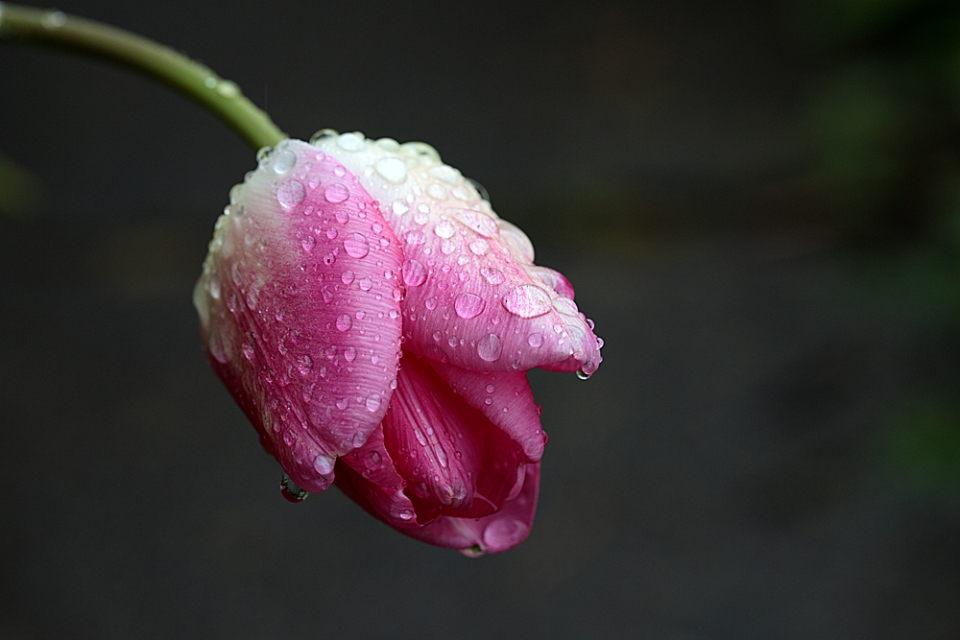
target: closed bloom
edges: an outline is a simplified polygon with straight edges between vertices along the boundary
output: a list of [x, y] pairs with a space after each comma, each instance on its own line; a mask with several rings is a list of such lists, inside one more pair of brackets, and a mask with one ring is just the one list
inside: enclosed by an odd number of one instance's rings
[[218, 220], [194, 298], [210, 363], [259, 433], [261, 442], [298, 486], [317, 493], [333, 483], [374, 516], [400, 532], [429, 543], [473, 554], [505, 551], [526, 538], [534, 519], [545, 436], [525, 372], [534, 367], [591, 374], [600, 365], [600, 341], [574, 302], [572, 285], [559, 273], [533, 264], [533, 247], [522, 231], [497, 216], [471, 183], [426, 145], [323, 131], [310, 143], [288, 140], [259, 156], [259, 167], [231, 191], [231, 203]]

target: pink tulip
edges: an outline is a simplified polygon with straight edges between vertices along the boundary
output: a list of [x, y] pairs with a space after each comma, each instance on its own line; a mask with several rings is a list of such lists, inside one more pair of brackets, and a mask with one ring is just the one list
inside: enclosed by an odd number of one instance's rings
[[573, 287], [560, 273], [533, 264], [533, 245], [519, 229], [498, 217], [473, 186], [426, 144], [364, 139], [360, 134], [324, 131], [309, 143], [289, 140], [259, 157], [259, 167], [231, 192], [231, 202], [218, 221], [194, 296], [211, 365], [260, 434], [261, 442], [296, 484], [309, 491], [324, 491], [333, 481], [354, 501], [394, 529], [431, 544], [458, 549], [470, 555], [507, 550], [527, 538], [536, 509], [540, 460], [546, 438], [525, 373], [532, 367], [592, 374], [600, 363], [600, 341], [573, 300]]

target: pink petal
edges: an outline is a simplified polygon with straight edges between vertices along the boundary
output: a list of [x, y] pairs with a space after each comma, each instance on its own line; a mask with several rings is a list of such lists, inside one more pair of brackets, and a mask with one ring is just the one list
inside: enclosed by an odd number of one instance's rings
[[498, 553], [506, 551], [524, 541], [528, 536], [534, 520], [539, 488], [540, 463], [525, 464], [522, 489], [496, 513], [480, 518], [459, 518], [444, 516], [421, 528], [413, 529], [399, 529], [402, 533], [434, 545], [456, 549], [469, 556], [477, 556], [486, 553]]
[[577, 310], [569, 282], [557, 272], [533, 265], [533, 248], [528, 239], [517, 227], [499, 218], [457, 170], [443, 164], [433, 148], [418, 142], [400, 145], [391, 139], [371, 141], [356, 133], [322, 136], [315, 145], [336, 157], [355, 174], [381, 204], [387, 221], [403, 244], [405, 256], [403, 278], [407, 293], [402, 305], [407, 350], [466, 369], [478, 371], [524, 371], [536, 367], [593, 374], [601, 361], [599, 342], [588, 320]]
[[499, 427], [515, 442], [519, 444], [528, 461], [535, 462], [542, 457], [546, 437], [541, 428], [539, 407], [536, 403], [524, 372], [475, 372], [435, 361], [429, 361], [432, 367], [470, 406], [481, 411], [488, 419]]
[[417, 526], [416, 515], [411, 499], [404, 494], [406, 483], [396, 470], [392, 459], [385, 446], [382, 428], [378, 427], [361, 447], [338, 460], [337, 467], [336, 484], [346, 495], [359, 504], [376, 517], [394, 528]]
[[407, 482], [407, 495], [413, 500], [420, 523], [433, 518], [441, 513], [474, 516], [486, 515], [501, 507], [514, 490], [521, 461], [519, 448], [506, 433], [488, 420], [482, 412], [468, 405], [433, 369], [429, 361], [407, 353], [401, 362], [397, 388], [383, 422], [384, 442], [399, 473]]
[[261, 435], [261, 440], [299, 487], [320, 492], [332, 482], [334, 459], [360, 446], [380, 423], [387, 409], [398, 364], [401, 325], [399, 275], [403, 259], [399, 243], [375, 201], [340, 163], [304, 142], [285, 141], [231, 195], [232, 203], [218, 220], [204, 270], [194, 292], [205, 344], [214, 369]]

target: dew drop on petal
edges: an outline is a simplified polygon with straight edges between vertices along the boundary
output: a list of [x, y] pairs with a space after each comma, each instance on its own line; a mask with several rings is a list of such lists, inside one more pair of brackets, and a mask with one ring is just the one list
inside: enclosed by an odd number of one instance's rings
[[479, 239], [475, 241], [470, 243], [469, 247], [472, 253], [478, 256], [483, 256], [489, 251], [489, 244], [485, 240]]
[[346, 187], [341, 184], [336, 183], [328, 186], [324, 189], [324, 198], [329, 202], [335, 204], [343, 202], [348, 199], [349, 193]]
[[477, 346], [477, 350], [479, 357], [485, 361], [490, 362], [499, 359], [502, 349], [502, 344], [500, 338], [495, 334], [489, 334], [479, 339]]
[[409, 208], [408, 204], [402, 200], [398, 199], [393, 202], [391, 208], [395, 215], [400, 216], [408, 212]]
[[308, 355], [304, 355], [299, 358], [297, 363], [298, 371], [303, 375], [307, 375], [313, 367], [313, 362], [312, 358]]
[[351, 328], [352, 324], [352, 320], [349, 314], [344, 313], [338, 316], [336, 323], [336, 327], [339, 331], [343, 332], [347, 331]]
[[344, 359], [348, 362], [353, 362], [356, 358], [357, 353], [355, 347], [346, 347], [343, 352]]
[[358, 282], [358, 287], [363, 291], [370, 291], [372, 287], [372, 281], [368, 278], [361, 278]]
[[354, 258], [364, 258], [369, 252], [369, 245], [366, 238], [362, 234], [354, 233], [346, 237], [343, 242], [344, 248], [348, 255]]
[[499, 269], [485, 267], [480, 269], [481, 274], [489, 284], [494, 285], [502, 284], [506, 279], [503, 273]]
[[532, 333], [528, 336], [527, 341], [531, 347], [538, 348], [543, 345], [543, 336], [538, 333]]
[[402, 273], [404, 283], [409, 286], [419, 286], [423, 284], [427, 277], [427, 271], [423, 264], [414, 259], [408, 259], [403, 264]]
[[371, 451], [364, 455], [364, 462], [367, 467], [372, 470], [376, 470], [382, 468], [382, 457], [380, 453], [376, 451]]
[[379, 394], [375, 393], [369, 396], [366, 400], [365, 405], [368, 411], [372, 412], [376, 412], [380, 408], [381, 404], [381, 398]]
[[436, 183], [432, 183], [427, 189], [427, 193], [433, 198], [437, 200], [441, 200], [445, 199], [447, 194], [445, 189], [440, 185]]
[[338, 146], [348, 151], [358, 151], [364, 148], [364, 138], [360, 135], [356, 133], [344, 133], [339, 136], [337, 142]]
[[312, 251], [316, 243], [315, 237], [307, 235], [309, 236], [304, 237], [301, 243], [304, 250], [308, 252]]
[[303, 184], [296, 180], [289, 180], [278, 187], [276, 198], [283, 208], [289, 209], [294, 207], [302, 202], [306, 195], [306, 190]]
[[531, 318], [540, 316], [550, 312], [552, 306], [549, 294], [543, 289], [535, 285], [520, 285], [515, 288], [505, 295], [502, 301], [503, 306], [511, 313], [521, 318]]
[[462, 293], [455, 299], [455, 310], [458, 316], [464, 319], [470, 319], [475, 317], [483, 311], [485, 304], [484, 299], [477, 295], [469, 293]]
[[341, 410], [345, 410], [348, 405], [348, 400], [345, 398], [339, 398], [336, 402], [336, 407]]
[[313, 466], [317, 473], [323, 476], [327, 475], [333, 471], [334, 465], [334, 459], [330, 457], [320, 454], [314, 460]]
[[405, 163], [397, 157], [384, 157], [377, 161], [374, 166], [377, 173], [386, 180], [394, 184], [401, 184], [407, 179], [407, 168]]
[[446, 239], [452, 237], [455, 233], [456, 229], [454, 224], [450, 221], [445, 219], [437, 223], [434, 228], [434, 232], [438, 237]]
[[449, 184], [456, 184], [459, 180], [459, 174], [457, 170], [447, 165], [442, 165], [431, 168], [430, 173], [435, 177]]
[[420, 230], [414, 230], [409, 232], [405, 235], [405, 239], [408, 244], [415, 246], [424, 244], [425, 240], [425, 236]]
[[432, 310], [436, 309], [437, 305], [437, 299], [434, 297], [429, 297], [424, 303], [425, 308], [432, 311]]
[[283, 150], [275, 155], [273, 160], [272, 167], [274, 172], [280, 175], [286, 174], [288, 172], [295, 166], [297, 158], [295, 154], [288, 150]]
[[341, 275], [341, 279], [344, 284], [347, 285], [351, 284], [355, 278], [355, 274], [350, 270], [345, 270]]

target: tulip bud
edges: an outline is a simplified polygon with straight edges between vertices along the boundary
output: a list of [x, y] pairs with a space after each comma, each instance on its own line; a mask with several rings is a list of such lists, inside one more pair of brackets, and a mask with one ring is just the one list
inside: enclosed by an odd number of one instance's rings
[[540, 460], [546, 438], [525, 373], [532, 367], [592, 374], [600, 363], [600, 341], [574, 302], [572, 285], [559, 273], [533, 264], [533, 247], [522, 231], [497, 216], [473, 185], [426, 144], [366, 139], [358, 133], [337, 134], [327, 129], [307, 143], [290, 139], [259, 155], [259, 167], [231, 192], [231, 202], [219, 219], [194, 296], [211, 365], [260, 434], [263, 447], [275, 457], [295, 484], [309, 491], [324, 491], [332, 482], [374, 516], [408, 536], [473, 555], [507, 550], [527, 537], [536, 508]]

